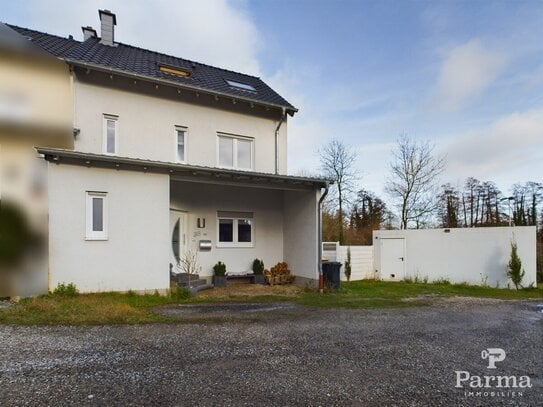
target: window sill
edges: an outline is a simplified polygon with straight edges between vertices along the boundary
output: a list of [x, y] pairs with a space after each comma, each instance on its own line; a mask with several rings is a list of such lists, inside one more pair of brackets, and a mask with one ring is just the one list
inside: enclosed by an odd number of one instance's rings
[[217, 243], [216, 246], [218, 248], [254, 248], [256, 244], [252, 243]]
[[86, 236], [85, 239], [85, 241], [107, 241], [108, 239], [108, 237], [92, 237]]

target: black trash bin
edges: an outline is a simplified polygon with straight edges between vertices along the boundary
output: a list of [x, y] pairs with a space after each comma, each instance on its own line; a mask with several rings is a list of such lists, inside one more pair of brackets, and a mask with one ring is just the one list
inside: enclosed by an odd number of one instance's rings
[[340, 271], [342, 264], [339, 262], [333, 262], [327, 261], [322, 263], [322, 267], [324, 282], [327, 287], [334, 289], [340, 289]]

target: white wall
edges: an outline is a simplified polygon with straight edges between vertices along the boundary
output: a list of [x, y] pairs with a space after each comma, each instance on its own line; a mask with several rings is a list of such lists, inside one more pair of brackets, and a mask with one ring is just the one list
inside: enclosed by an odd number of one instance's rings
[[320, 197], [320, 191], [311, 190], [313, 191], [284, 191], [284, 235], [283, 239], [284, 251], [284, 259], [289, 265], [291, 272], [297, 276], [297, 282], [302, 284], [307, 283], [314, 285], [318, 282], [318, 217], [318, 201]]
[[[103, 113], [118, 115], [118, 155], [129, 157], [172, 162], [176, 161], [175, 125], [188, 127], [187, 152], [187, 164], [217, 167], [217, 133], [221, 132], [254, 138], [254, 171], [272, 173], [275, 169], [275, 131], [278, 121], [249, 114], [238, 113], [226, 110], [132, 92], [123, 91], [112, 87], [95, 86], [78, 80], [75, 84], [75, 127], [81, 130], [75, 142], [75, 150], [101, 154], [103, 138]], [[287, 123], [283, 123], [280, 130], [279, 145], [279, 172], [285, 175], [287, 171]]]
[[507, 287], [506, 266], [510, 257], [510, 245], [513, 240], [517, 242], [519, 255], [526, 273], [522, 285], [527, 286], [536, 282], [536, 227], [489, 227], [487, 228], [467, 228], [449, 229], [449, 234], [443, 229], [421, 230], [408, 230], [374, 231], [374, 245], [375, 269], [380, 272], [380, 277], [385, 280], [391, 279], [381, 267], [387, 255], [390, 261], [391, 254], [381, 250], [384, 239], [404, 239], [405, 254], [404, 267], [404, 276], [396, 275], [396, 280], [406, 277], [423, 279], [428, 278], [429, 282], [443, 278], [455, 283], [466, 282], [472, 284], [482, 284], [485, 280], [489, 286]]
[[[49, 256], [50, 262], [49, 289], [54, 289], [58, 283], [74, 283], [81, 292], [144, 290], [169, 290], [169, 265], [168, 260], [169, 236], [169, 177], [165, 175], [128, 171], [91, 168], [61, 164], [49, 164], [49, 202], [50, 218], [49, 222], [50, 240]], [[86, 191], [108, 192], [108, 241], [85, 241], [85, 229]]]
[[[263, 259], [266, 269], [283, 260], [283, 192], [279, 190], [197, 183], [182, 181], [172, 181], [171, 192], [171, 208], [186, 211], [188, 215], [187, 235], [192, 249], [196, 249], [199, 240], [212, 240], [212, 250], [208, 252], [198, 252], [199, 265], [203, 268], [199, 276], [208, 277], [213, 275], [212, 266], [220, 261], [226, 264], [227, 272], [233, 274], [252, 272], [252, 263], [255, 258]], [[217, 247], [217, 211], [254, 212], [254, 224], [255, 242], [254, 247], [237, 247], [231, 248]], [[197, 218], [206, 218], [206, 228], [197, 228]]]

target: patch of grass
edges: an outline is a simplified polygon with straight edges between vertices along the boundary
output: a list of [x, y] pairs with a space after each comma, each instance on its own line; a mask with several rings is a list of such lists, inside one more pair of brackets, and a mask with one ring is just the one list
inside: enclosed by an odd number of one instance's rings
[[[429, 297], [436, 296], [455, 296], [506, 299], [538, 299], [543, 298], [543, 290], [538, 288], [519, 290], [511, 290], [469, 285], [467, 283], [453, 284], [445, 280], [438, 283], [419, 283], [411, 281], [405, 282], [387, 282], [372, 280], [365, 280], [346, 283], [342, 282], [342, 288], [337, 292], [332, 292], [322, 295], [316, 292], [305, 292], [296, 300], [301, 304], [309, 306], [315, 306], [327, 308], [339, 307], [358, 308], [401, 307], [430, 305]], [[415, 299], [412, 301], [404, 301], [407, 299]]]
[[154, 306], [190, 301], [189, 299], [181, 300], [173, 297], [152, 295], [137, 295], [133, 293], [122, 294], [118, 293], [97, 293], [95, 294], [80, 294], [75, 296], [52, 294], [23, 300], [14, 306], [0, 310], [0, 323], [28, 325], [86, 325], [109, 324], [125, 324], [159, 322], [169, 322], [168, 318], [153, 313], [150, 308]]
[[543, 287], [518, 290], [501, 289], [463, 284], [452, 284], [445, 282], [437, 284], [410, 282], [388, 282], [368, 280], [343, 283], [340, 290], [327, 292], [323, 295], [314, 290], [293, 289], [261, 288], [250, 295], [242, 291], [238, 294], [234, 291], [226, 292], [222, 296], [203, 295], [191, 298], [187, 292], [180, 290], [170, 296], [150, 295], [138, 295], [132, 292], [124, 293], [106, 293], [70, 295], [52, 294], [20, 301], [17, 305], [0, 310], [0, 323], [28, 325], [85, 325], [153, 323], [158, 322], [171, 322], [176, 320], [153, 313], [153, 307], [181, 303], [238, 302], [254, 302], [263, 303], [285, 301], [292, 301], [305, 306], [328, 308], [374, 308], [419, 306], [431, 304], [431, 297], [457, 296], [505, 299], [543, 299]]

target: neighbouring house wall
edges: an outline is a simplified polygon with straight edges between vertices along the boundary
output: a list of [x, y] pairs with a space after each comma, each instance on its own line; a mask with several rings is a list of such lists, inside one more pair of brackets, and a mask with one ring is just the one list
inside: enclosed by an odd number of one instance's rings
[[[183, 126], [188, 128], [186, 147], [187, 164], [216, 167], [218, 163], [218, 151], [217, 133], [224, 133], [254, 138], [254, 171], [270, 173], [275, 172], [275, 130], [280, 116], [272, 119], [251, 114], [250, 108], [237, 112], [185, 101], [163, 97], [159, 97], [161, 88], [156, 91], [156, 96], [126, 91], [111, 87], [99, 86], [76, 80], [75, 85], [75, 126], [81, 130], [75, 142], [75, 149], [79, 151], [103, 154], [103, 114], [118, 115], [118, 156], [130, 157], [171, 162], [176, 162], [176, 141], [175, 126]], [[281, 125], [279, 140], [279, 173], [287, 174], [287, 122]]]
[[[187, 212], [187, 231], [189, 246], [192, 250], [197, 249], [199, 240], [212, 240], [212, 250], [198, 252], [198, 258], [201, 269], [200, 276], [209, 277], [213, 275], [212, 267], [219, 261], [225, 262], [228, 274], [243, 274], [252, 272], [252, 263], [255, 258], [263, 259], [266, 269], [283, 260], [283, 194], [281, 190], [188, 182], [184, 181], [171, 181], [171, 208]], [[253, 232], [255, 236], [254, 247], [217, 247], [218, 235], [218, 228], [217, 211], [254, 212]], [[205, 218], [206, 228], [197, 228], [197, 218]]]
[[34, 129], [33, 135], [38, 139], [43, 131], [63, 133], [67, 129], [71, 130], [73, 118], [73, 107], [72, 92], [69, 68], [66, 63], [48, 55], [19, 52], [6, 52], [2, 50], [0, 61], [0, 126], [7, 124], [20, 126]]
[[318, 281], [318, 246], [319, 242], [318, 233], [318, 202], [320, 195], [320, 191], [313, 190], [309, 191], [284, 191], [284, 233], [283, 237], [284, 253], [285, 262], [287, 262], [291, 271], [296, 277], [296, 283], [315, 285]]
[[34, 237], [32, 245], [17, 265], [10, 265], [8, 270], [0, 269], [0, 297], [24, 297], [46, 293], [48, 276], [47, 241], [48, 231], [47, 182], [47, 166], [45, 161], [37, 156], [35, 146], [42, 146], [65, 148], [73, 148], [72, 126], [73, 122], [73, 104], [69, 68], [64, 62], [43, 53], [33, 51], [28, 40], [20, 38], [30, 46], [12, 50], [2, 47], [0, 58], [0, 198], [4, 204], [8, 202], [18, 208], [25, 217]]
[[[61, 164], [49, 164], [50, 264], [49, 288], [53, 289], [60, 283], [74, 283], [81, 292], [120, 291], [134, 290], [139, 291], [169, 290], [168, 250], [169, 246], [169, 176], [140, 172], [91, 168]], [[108, 241], [86, 241], [86, 191], [107, 192], [108, 208]]]
[[[526, 272], [523, 282], [523, 286], [528, 286], [536, 283], [536, 227], [488, 227], [483, 228], [466, 228], [450, 229], [446, 234], [444, 229], [418, 230], [374, 231], [375, 269], [380, 272], [380, 277], [385, 280], [390, 279], [386, 272], [380, 266], [389, 254], [382, 250], [383, 239], [404, 239], [405, 254], [404, 277], [422, 279], [426, 278], [430, 281], [445, 279], [455, 283], [466, 282], [472, 284], [481, 284], [486, 283], [491, 286], [507, 287], [512, 285], [506, 277], [506, 267], [510, 258], [511, 242], [515, 241], [518, 246], [518, 253], [522, 261], [522, 265]], [[402, 279], [402, 275], [395, 278]]]

